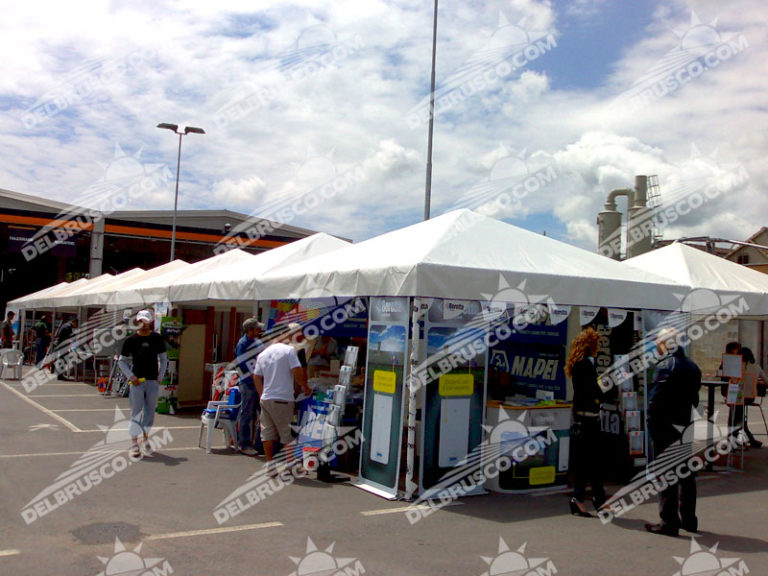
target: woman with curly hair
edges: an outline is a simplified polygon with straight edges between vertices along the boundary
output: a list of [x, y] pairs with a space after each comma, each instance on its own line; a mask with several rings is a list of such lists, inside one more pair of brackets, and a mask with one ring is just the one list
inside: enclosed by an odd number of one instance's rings
[[603, 398], [603, 393], [598, 384], [595, 360], [598, 350], [599, 334], [592, 328], [585, 328], [571, 343], [570, 351], [565, 367], [565, 372], [572, 380], [574, 393], [573, 400], [573, 424], [571, 430], [571, 465], [574, 481], [574, 491], [569, 503], [572, 514], [584, 517], [592, 517], [584, 505], [587, 481], [591, 484], [593, 504], [597, 510], [605, 501], [602, 472], [598, 455], [601, 429], [599, 415], [600, 402]]

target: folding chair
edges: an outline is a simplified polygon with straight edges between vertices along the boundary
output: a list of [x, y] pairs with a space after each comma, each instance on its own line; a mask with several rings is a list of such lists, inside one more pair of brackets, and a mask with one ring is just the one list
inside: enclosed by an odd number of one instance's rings
[[0, 366], [0, 378], [4, 378], [9, 370], [13, 370], [15, 374], [15, 379], [21, 379], [22, 375], [22, 367], [24, 359], [24, 355], [21, 351], [14, 349], [5, 349], [2, 353], [2, 358]]
[[225, 444], [227, 446], [232, 445], [235, 450], [237, 450], [238, 442], [236, 425], [238, 412], [241, 406], [241, 398], [239, 388], [233, 387], [229, 389], [226, 401], [209, 401], [207, 406], [201, 416], [201, 424], [198, 445], [200, 448], [204, 430], [207, 426], [207, 432], [206, 453], [210, 453], [212, 442], [214, 429], [219, 428], [223, 429]]

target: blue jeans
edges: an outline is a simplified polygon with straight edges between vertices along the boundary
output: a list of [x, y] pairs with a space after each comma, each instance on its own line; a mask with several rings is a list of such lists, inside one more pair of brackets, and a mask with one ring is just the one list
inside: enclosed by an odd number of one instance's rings
[[157, 380], [147, 380], [137, 385], [130, 384], [129, 398], [131, 411], [131, 421], [129, 427], [129, 433], [131, 437], [136, 437], [142, 434], [149, 435], [150, 430], [154, 422], [156, 408], [158, 396], [159, 386]]
[[242, 449], [253, 447], [252, 430], [256, 412], [257, 398], [257, 394], [254, 386], [241, 385], [240, 390], [242, 404], [237, 417], [239, 444]]

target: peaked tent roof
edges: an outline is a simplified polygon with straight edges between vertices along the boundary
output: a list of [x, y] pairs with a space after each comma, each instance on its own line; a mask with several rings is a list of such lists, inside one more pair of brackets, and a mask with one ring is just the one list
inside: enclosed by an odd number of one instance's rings
[[[27, 309], [40, 308], [37, 302], [43, 298], [52, 297], [57, 294], [61, 294], [78, 287], [90, 281], [88, 278], [80, 278], [72, 282], [63, 282], [24, 296], [20, 297], [8, 302], [7, 307], [15, 309], [25, 308]], [[106, 275], [112, 276], [110, 273]]]
[[137, 267], [113, 276], [102, 275], [83, 285], [83, 287], [70, 291], [63, 295], [57, 295], [51, 299], [53, 306], [59, 308], [76, 308], [82, 306], [99, 306], [95, 295], [105, 290], [109, 291], [144, 273], [143, 269]]
[[184, 302], [203, 301], [207, 299], [207, 283], [204, 290], [200, 284], [210, 278], [214, 278], [218, 271], [231, 266], [245, 267], [257, 256], [239, 249], [233, 249], [193, 264], [184, 276], [168, 286], [168, 290], [164, 299], [174, 302]]
[[79, 305], [84, 306], [103, 306], [109, 303], [114, 295], [125, 290], [129, 290], [138, 284], [150, 281], [155, 278], [162, 277], [168, 274], [186, 270], [191, 264], [179, 259], [169, 262], [139, 273], [126, 276], [115, 277], [115, 281], [99, 287], [93, 291], [89, 291], [78, 296]]
[[680, 304], [673, 292], [685, 291], [685, 287], [648, 272], [636, 270], [608, 258], [464, 209], [446, 214], [270, 273], [257, 282], [254, 299], [317, 297], [321, 294], [339, 296], [414, 296], [475, 300], [538, 301], [551, 299], [558, 304], [585, 305], [673, 310]]
[[162, 301], [167, 300], [169, 286], [180, 279], [187, 277], [194, 268], [196, 263], [187, 263], [181, 260], [174, 260], [173, 263], [182, 263], [185, 265], [172, 267], [169, 263], [148, 271], [155, 273], [139, 278], [134, 282], [130, 284], [112, 292], [107, 299], [107, 305], [112, 308], [120, 308], [141, 307]]
[[[311, 236], [271, 250], [258, 254], [244, 266], [237, 264], [225, 268], [218, 271], [208, 284], [207, 289], [207, 298], [213, 300], [242, 301], [251, 299], [258, 281], [267, 273], [280, 267], [302, 262], [314, 257], [331, 252], [350, 245], [348, 241], [323, 233], [318, 233]], [[203, 283], [209, 280], [198, 276]]]
[[625, 260], [622, 264], [640, 270], [649, 271], [679, 283], [685, 284], [694, 290], [714, 291], [717, 295], [698, 294], [695, 305], [696, 309], [704, 313], [709, 312], [737, 296], [744, 297], [749, 309], [743, 314], [749, 316], [768, 315], [768, 275], [756, 271], [736, 263], [680, 243], [674, 243], [653, 251]]
[[115, 278], [115, 274], [105, 273], [94, 278], [86, 279], [82, 282], [79, 281], [71, 283], [60, 290], [51, 291], [26, 303], [29, 308], [56, 308], [61, 307], [62, 299], [81, 292], [90, 287], [96, 287], [104, 284]]

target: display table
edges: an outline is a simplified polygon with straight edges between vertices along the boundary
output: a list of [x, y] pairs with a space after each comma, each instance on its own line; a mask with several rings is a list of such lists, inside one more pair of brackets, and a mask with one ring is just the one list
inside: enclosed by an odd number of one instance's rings
[[[516, 492], [532, 490], [567, 484], [569, 453], [569, 437], [572, 407], [571, 403], [546, 401], [526, 403], [491, 401], [486, 404], [486, 429], [489, 435], [488, 448], [488, 459], [499, 459], [498, 473], [487, 475], [485, 488], [497, 492]], [[502, 457], [507, 462], [501, 463]]]

